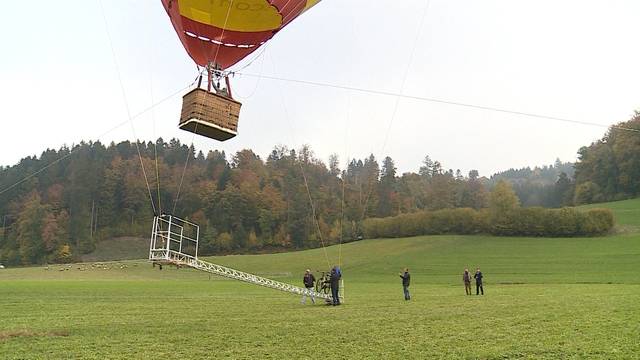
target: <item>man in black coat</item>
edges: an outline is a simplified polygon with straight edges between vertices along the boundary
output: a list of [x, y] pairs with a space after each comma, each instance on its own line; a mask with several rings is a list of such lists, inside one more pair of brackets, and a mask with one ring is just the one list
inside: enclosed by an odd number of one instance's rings
[[[310, 295], [312, 303], [315, 304], [314, 291], [314, 287], [316, 279], [309, 269], [307, 269], [304, 275], [303, 280], [304, 285]], [[305, 293], [304, 292], [301, 302], [304, 305], [306, 302], [306, 298], [307, 294]]]
[[482, 278], [483, 280], [483, 275], [479, 268], [478, 268], [474, 276], [476, 283], [476, 295], [479, 295], [479, 293], [483, 295], [484, 295], [483, 290], [483, 283]]
[[404, 273], [399, 273], [399, 275], [402, 279], [402, 281], [404, 296], [405, 300], [410, 300], [409, 286], [410, 284], [410, 276], [408, 268], [405, 268]]
[[336, 266], [334, 266], [331, 271], [330, 274], [330, 281], [332, 296], [332, 305], [336, 306], [340, 305], [339, 292], [339, 283], [341, 279], [341, 273], [340, 269]]

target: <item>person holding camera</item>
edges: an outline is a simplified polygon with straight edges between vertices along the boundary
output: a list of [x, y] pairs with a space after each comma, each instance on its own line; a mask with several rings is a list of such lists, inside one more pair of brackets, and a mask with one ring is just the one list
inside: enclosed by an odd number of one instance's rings
[[408, 268], [404, 268], [404, 273], [399, 273], [399, 275], [402, 279], [402, 283], [404, 295], [405, 300], [410, 300], [409, 286], [410, 284], [410, 276]]
[[480, 295], [478, 294], [484, 295], [483, 290], [483, 275], [479, 268], [477, 268], [477, 270], [474, 276], [476, 283], [476, 295]]

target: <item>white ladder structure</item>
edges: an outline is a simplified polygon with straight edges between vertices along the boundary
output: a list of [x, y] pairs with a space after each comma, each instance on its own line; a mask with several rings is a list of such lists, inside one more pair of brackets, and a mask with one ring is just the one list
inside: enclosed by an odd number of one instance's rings
[[237, 280], [294, 294], [312, 296], [332, 302], [332, 295], [314, 291], [240, 271], [201, 260], [197, 257], [199, 234], [199, 226], [188, 221], [169, 215], [155, 216], [150, 244], [149, 261], [161, 264], [171, 264], [179, 266], [186, 266], [220, 276]]

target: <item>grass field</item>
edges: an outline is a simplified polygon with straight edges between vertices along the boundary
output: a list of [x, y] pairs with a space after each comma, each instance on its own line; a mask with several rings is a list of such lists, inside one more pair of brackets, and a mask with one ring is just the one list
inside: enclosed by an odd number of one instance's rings
[[[614, 209], [621, 226], [618, 234], [601, 238], [550, 239], [544, 238], [502, 238], [483, 236], [434, 236], [403, 239], [369, 240], [328, 248], [326, 256], [322, 249], [280, 254], [214, 257], [211, 261], [297, 284], [305, 268], [322, 269], [342, 258], [347, 302], [339, 307], [300, 305], [298, 297], [220, 278], [192, 270], [169, 268], [159, 271], [143, 261], [127, 261], [73, 266], [67, 270], [60, 266], [0, 270], [0, 359], [93, 358], [97, 359], [140, 358], [197, 358], [270, 359], [332, 358], [347, 359], [376, 358], [434, 358], [491, 359], [638, 358], [640, 353], [640, 278], [637, 274], [640, 256], [640, 200], [597, 205]], [[485, 276], [485, 296], [465, 296], [460, 279], [463, 268], [480, 266]], [[404, 302], [398, 272], [407, 265], [412, 272], [412, 301]]]

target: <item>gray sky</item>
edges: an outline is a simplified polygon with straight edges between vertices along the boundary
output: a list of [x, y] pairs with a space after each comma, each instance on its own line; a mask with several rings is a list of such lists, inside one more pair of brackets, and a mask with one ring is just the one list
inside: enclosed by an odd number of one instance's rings
[[[108, 32], [99, 0], [31, 1], [8, 1], [0, 14], [0, 121], [0, 165], [13, 165], [23, 157], [83, 140], [116, 141], [175, 137], [202, 150], [220, 149], [230, 153], [250, 147], [264, 158], [277, 143], [293, 147], [309, 144], [318, 157], [326, 161], [332, 152], [342, 159], [373, 154], [379, 159], [389, 154], [400, 171], [417, 171], [425, 154], [442, 162], [446, 169], [479, 170], [482, 176], [508, 168], [549, 164], [555, 160], [574, 161], [577, 149], [601, 137], [607, 128], [573, 124], [409, 99], [277, 81], [239, 74], [232, 81], [235, 96], [243, 103], [238, 137], [222, 144], [177, 129], [182, 92], [133, 120], [133, 130], [127, 119], [190, 84], [196, 76], [196, 67], [183, 49], [159, 0], [102, 0]], [[637, 85], [640, 81], [638, 30], [640, 0], [519, 0], [431, 0], [423, 18], [426, 1], [325, 0], [284, 29], [261, 50], [237, 65], [245, 73], [327, 83], [548, 115], [606, 125], [629, 119], [634, 110], [640, 108]], [[126, 95], [122, 96], [118, 72]]]

